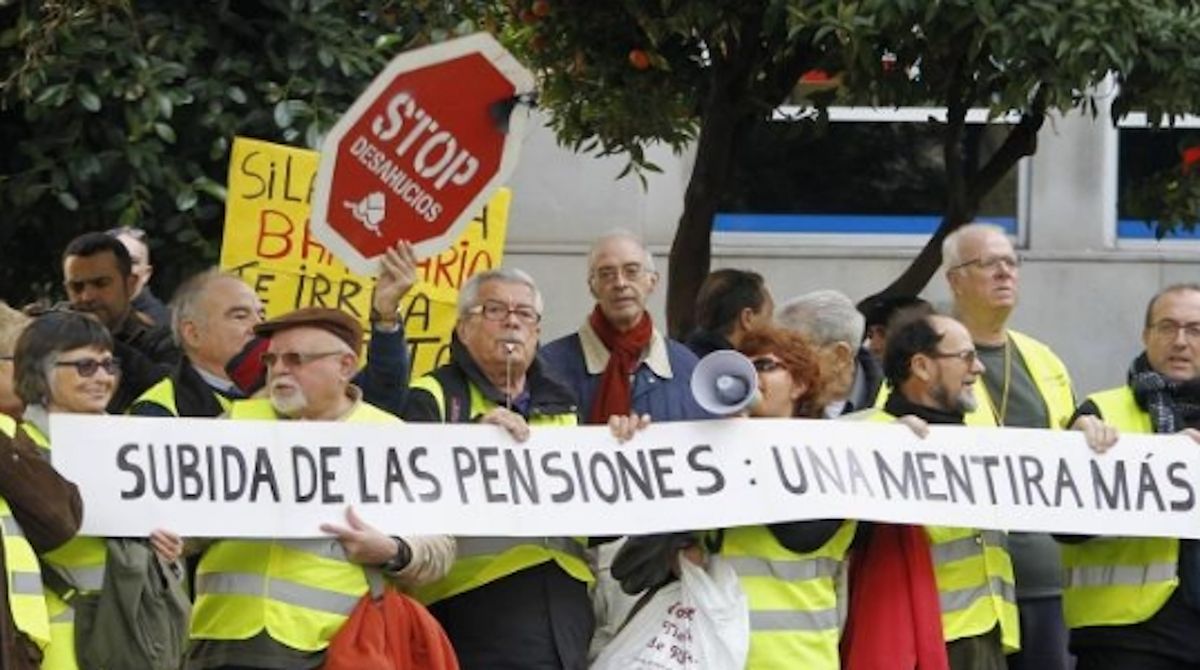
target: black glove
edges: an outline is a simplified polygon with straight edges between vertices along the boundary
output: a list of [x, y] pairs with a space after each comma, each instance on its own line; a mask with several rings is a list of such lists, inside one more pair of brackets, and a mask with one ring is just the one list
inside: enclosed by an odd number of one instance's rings
[[611, 575], [619, 581], [623, 591], [631, 596], [667, 583], [675, 578], [671, 570], [678, 552], [697, 543], [697, 539], [690, 533], [673, 533], [629, 537], [614, 558], [611, 568]]

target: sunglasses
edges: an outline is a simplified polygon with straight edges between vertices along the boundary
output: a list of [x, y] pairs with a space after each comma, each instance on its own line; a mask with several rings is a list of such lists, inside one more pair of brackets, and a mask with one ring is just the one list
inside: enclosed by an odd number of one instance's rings
[[57, 361], [53, 364], [57, 367], [74, 367], [79, 376], [86, 378], [94, 376], [98, 370], [102, 369], [111, 376], [116, 376], [120, 370], [120, 360], [115, 357], [110, 357], [105, 359], [86, 358], [67, 361]]
[[771, 372], [780, 369], [784, 367], [783, 363], [773, 358], [765, 357], [761, 357], [750, 360], [753, 366], [757, 372], [762, 373]]

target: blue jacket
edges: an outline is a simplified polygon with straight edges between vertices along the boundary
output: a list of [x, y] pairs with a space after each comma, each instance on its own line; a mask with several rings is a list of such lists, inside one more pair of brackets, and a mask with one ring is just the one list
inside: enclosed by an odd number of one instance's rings
[[[674, 421], [713, 418], [697, 404], [690, 390], [691, 375], [699, 359], [682, 344], [664, 337], [656, 331], [651, 341], [650, 350], [636, 370], [632, 384], [632, 410], [639, 414], [649, 414], [654, 421]], [[540, 354], [550, 374], [572, 389], [579, 401], [578, 414], [581, 423], [587, 422], [608, 354], [586, 323], [580, 331], [561, 338], [542, 347]], [[589, 342], [588, 350], [591, 360], [585, 354], [584, 340]]]

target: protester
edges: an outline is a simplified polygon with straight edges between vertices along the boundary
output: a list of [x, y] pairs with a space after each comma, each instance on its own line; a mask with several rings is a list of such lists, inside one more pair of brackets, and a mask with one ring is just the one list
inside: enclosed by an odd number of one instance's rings
[[[1066, 567], [1064, 609], [1078, 670], [1182, 670], [1200, 667], [1200, 545], [1197, 541], [1168, 538], [1100, 537], [1059, 537], [1064, 541], [1063, 562]], [[1144, 351], [1131, 362], [1125, 385], [1093, 394], [1079, 407], [1071, 427], [1085, 431], [1092, 447], [1103, 450], [1117, 442], [1117, 432], [1167, 434], [1184, 433], [1200, 443], [1200, 284], [1174, 284], [1159, 291], [1148, 303], [1142, 335]]]
[[148, 318], [136, 311], [130, 303], [138, 280], [132, 274], [132, 263], [127, 249], [120, 241], [104, 233], [88, 233], [71, 240], [63, 254], [64, 285], [72, 309], [95, 315], [112, 335], [116, 352], [122, 366], [119, 383], [107, 410], [112, 413], [123, 413], [133, 401], [169, 372], [170, 367], [178, 361], [180, 353], [173, 343], [168, 329], [153, 325]]
[[774, 308], [773, 301], [761, 275], [752, 271], [732, 269], [722, 269], [711, 272], [701, 285], [697, 295], [695, 309], [696, 328], [689, 336], [686, 344], [699, 359], [716, 350], [736, 349], [748, 331], [770, 325]]
[[864, 318], [845, 294], [831, 290], [819, 290], [793, 298], [783, 305], [776, 316], [777, 323], [782, 327], [795, 331], [804, 337], [817, 355], [824, 387], [821, 395], [815, 399], [826, 418], [833, 418], [873, 406], [882, 384], [882, 375], [879, 365], [863, 345]]
[[[4, 547], [0, 555], [0, 562], [5, 578], [0, 585], [0, 670], [32, 670], [39, 667], [43, 659], [43, 649], [50, 643], [50, 625], [37, 556], [61, 547], [74, 536], [82, 520], [82, 506], [76, 486], [62, 478], [39, 452], [37, 444], [8, 414], [0, 414], [0, 524]], [[13, 391], [13, 353], [16, 337], [28, 322], [20, 314], [0, 302], [0, 345], [7, 358], [0, 366], [0, 396], [16, 398], [17, 402], [5, 406], [21, 409], [23, 404]]]
[[[552, 373], [566, 382], [579, 400], [578, 414], [582, 423], [606, 423], [611, 417], [635, 414], [658, 422], [710, 418], [691, 395], [690, 379], [698, 358], [685, 345], [669, 339], [656, 329], [645, 305], [660, 279], [651, 254], [631, 232], [619, 230], [607, 233], [595, 241], [589, 251], [587, 285], [596, 302], [588, 318], [578, 331], [545, 345], [542, 355]], [[621, 542], [607, 542], [592, 550], [597, 579], [594, 600], [597, 629], [590, 654], [594, 657], [614, 635], [636, 601], [624, 593], [609, 571]]]
[[[838, 612], [846, 609], [839, 599], [836, 581], [855, 533], [855, 521], [816, 520], [730, 528], [720, 533], [719, 551], [733, 566], [749, 601], [751, 634], [746, 670], [763, 670], [789, 667], [837, 669], [841, 619]], [[785, 330], [765, 329], [748, 332], [737, 349], [751, 359], [757, 373], [759, 399], [750, 408], [751, 417], [786, 418], [801, 417], [820, 390], [819, 368], [815, 356], [800, 335]]]
[[699, 419], [709, 417], [696, 403], [690, 392], [690, 377], [698, 358], [683, 345], [667, 338], [655, 328], [645, 304], [657, 285], [659, 277], [650, 254], [635, 236], [625, 231], [615, 231], [602, 236], [593, 244], [588, 257], [588, 287], [597, 304], [578, 331], [547, 344], [541, 354], [553, 373], [568, 384], [579, 400], [580, 421], [595, 424], [606, 423], [610, 417], [630, 414], [649, 415], [656, 421]]
[[[985, 370], [977, 390], [978, 409], [966, 417], [969, 425], [1065, 429], [1076, 405], [1069, 374], [1064, 364], [1045, 344], [1007, 327], [1008, 321], [1018, 301], [1020, 260], [1003, 228], [973, 222], [951, 233], [943, 243], [945, 276], [953, 297], [954, 313], [970, 333]], [[1011, 670], [1068, 670], [1071, 665], [1068, 651], [1067, 630], [1062, 617], [1062, 568], [1059, 547], [1047, 533], [1015, 533], [1008, 535], [1016, 578], [1017, 598], [1021, 616], [1022, 650], [1008, 659]]]
[[899, 295], [901, 296], [873, 296], [859, 303], [858, 308], [865, 318], [865, 347], [881, 366], [886, 348], [887, 333], [892, 329], [913, 318], [934, 313], [932, 305], [923, 299], [915, 296]]
[[136, 279], [132, 302], [133, 309], [147, 316], [155, 326], [166, 327], [170, 324], [170, 313], [166, 306], [154, 295], [149, 283], [154, 269], [150, 261], [150, 251], [145, 231], [138, 228], [125, 226], [109, 230], [108, 234], [119, 240], [128, 250], [131, 260], [131, 276]]
[[[14, 360], [16, 391], [25, 404], [22, 428], [36, 445], [49, 454], [53, 437], [49, 424], [49, 413], [102, 414], [117, 385], [120, 362], [113, 357], [113, 340], [101, 322], [90, 315], [64, 311], [53, 311], [38, 317], [23, 332], [17, 343]], [[50, 642], [46, 647], [42, 668], [77, 668], [77, 627], [93, 632], [101, 631], [103, 617], [91, 606], [85, 612], [77, 609], [80, 603], [92, 602], [102, 589], [117, 588], [105, 579], [110, 548], [104, 537], [76, 537], [43, 554], [46, 605], [50, 619]], [[161, 569], [158, 575], [159, 580], [172, 581], [182, 598], [182, 587], [171, 570]], [[155, 640], [162, 649], [182, 651], [182, 637], [177, 640]], [[111, 658], [112, 667], [137, 667], [138, 661], [133, 658]], [[57, 493], [53, 486], [46, 491], [51, 500], [62, 500], [62, 485], [60, 481]], [[76, 527], [81, 515], [77, 496], [72, 504]], [[142, 542], [134, 551], [149, 555], [151, 549]], [[161, 555], [164, 560], [170, 561], [173, 557]]]
[[21, 312], [11, 308], [4, 302], [0, 300], [0, 414], [16, 419], [20, 417], [23, 411], [23, 404], [15, 392], [13, 381], [13, 354], [17, 339], [31, 319]]
[[[325, 650], [359, 598], [370, 590], [369, 580], [383, 572], [405, 589], [420, 586], [443, 576], [454, 558], [454, 540], [447, 536], [391, 538], [363, 521], [349, 508], [345, 525], [325, 523], [322, 527], [334, 540], [224, 539], [208, 544], [200, 558], [195, 585], [196, 597], [190, 633], [193, 644], [187, 656], [187, 668], [320, 668]], [[268, 369], [267, 398], [235, 401], [228, 416], [235, 420], [343, 421], [350, 423], [399, 423], [395, 417], [361, 400], [361, 391], [350, 382], [357, 368], [363, 333], [356, 320], [343, 312], [324, 308], [304, 308], [254, 326], [254, 333], [271, 338], [264, 359]], [[165, 537], [178, 550], [178, 536]]]
[[[249, 357], [239, 369], [253, 369], [248, 375], [256, 388], [265, 375], [260, 356], [267, 342], [255, 339], [253, 328], [261, 322], [262, 305], [252, 290], [238, 277], [212, 269], [192, 277], [178, 288], [172, 302], [174, 336], [185, 354], [172, 373], [142, 395], [129, 409], [130, 414], [146, 416], [216, 417], [228, 410], [231, 401], [245, 396], [247, 391], [230, 377], [230, 362], [244, 352]], [[409, 364], [403, 330], [398, 323], [397, 310], [401, 299], [415, 283], [416, 261], [411, 245], [401, 241], [395, 248], [388, 249], [382, 258], [381, 269], [372, 298], [372, 336], [368, 346], [366, 366], [355, 378], [367, 402], [395, 414], [401, 411], [408, 384]]]
[[[1018, 649], [1020, 641], [1012, 569], [1003, 531], [926, 526], [928, 545], [902, 530], [888, 529], [882, 540], [877, 526], [863, 550], [862, 562], [875, 561], [874, 570], [859, 571], [853, 578], [849, 639], [850, 668], [895, 667], [942, 667], [938, 651], [928, 642], [935, 627], [926, 565], [932, 565], [946, 655], [952, 670], [1001, 670], [1006, 667], [1005, 652]], [[899, 418], [922, 436], [931, 424], [964, 424], [964, 416], [977, 406], [973, 388], [983, 369], [966, 327], [950, 317], [934, 315], [913, 320], [890, 335], [883, 368], [892, 392], [877, 420]], [[897, 622], [911, 622], [911, 629], [887, 630]], [[887, 665], [872, 665], [882, 657], [890, 659]], [[897, 570], [902, 578], [889, 578], [889, 570]], [[928, 562], [922, 557], [927, 549], [930, 557]], [[893, 554], [873, 557], [876, 552]]]
[[[527, 538], [459, 537], [458, 560], [445, 578], [418, 591], [419, 597], [442, 624], [452, 642], [463, 670], [574, 670], [584, 668], [593, 621], [588, 589], [594, 579], [584, 559], [584, 544], [571, 537]], [[526, 439], [533, 428], [577, 425], [575, 398], [570, 389], [547, 375], [544, 363], [536, 356], [543, 304], [537, 285], [526, 273], [515, 269], [495, 269], [472, 276], [460, 290], [449, 363], [413, 382], [402, 418], [413, 422], [488, 423], [503, 427], [518, 441]]]

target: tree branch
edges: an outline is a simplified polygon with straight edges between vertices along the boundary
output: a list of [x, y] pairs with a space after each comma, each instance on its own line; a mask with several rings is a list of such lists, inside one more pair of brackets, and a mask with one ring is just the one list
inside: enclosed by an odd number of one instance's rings
[[1001, 146], [997, 149], [971, 181], [968, 192], [968, 201], [976, 209], [979, 203], [1004, 177], [1021, 158], [1033, 155], [1037, 148], [1037, 136], [1044, 122], [1046, 103], [1044, 87], [1039, 86], [1030, 105], [1030, 109], [1023, 113], [1022, 117], [1015, 127], [1009, 132]]

